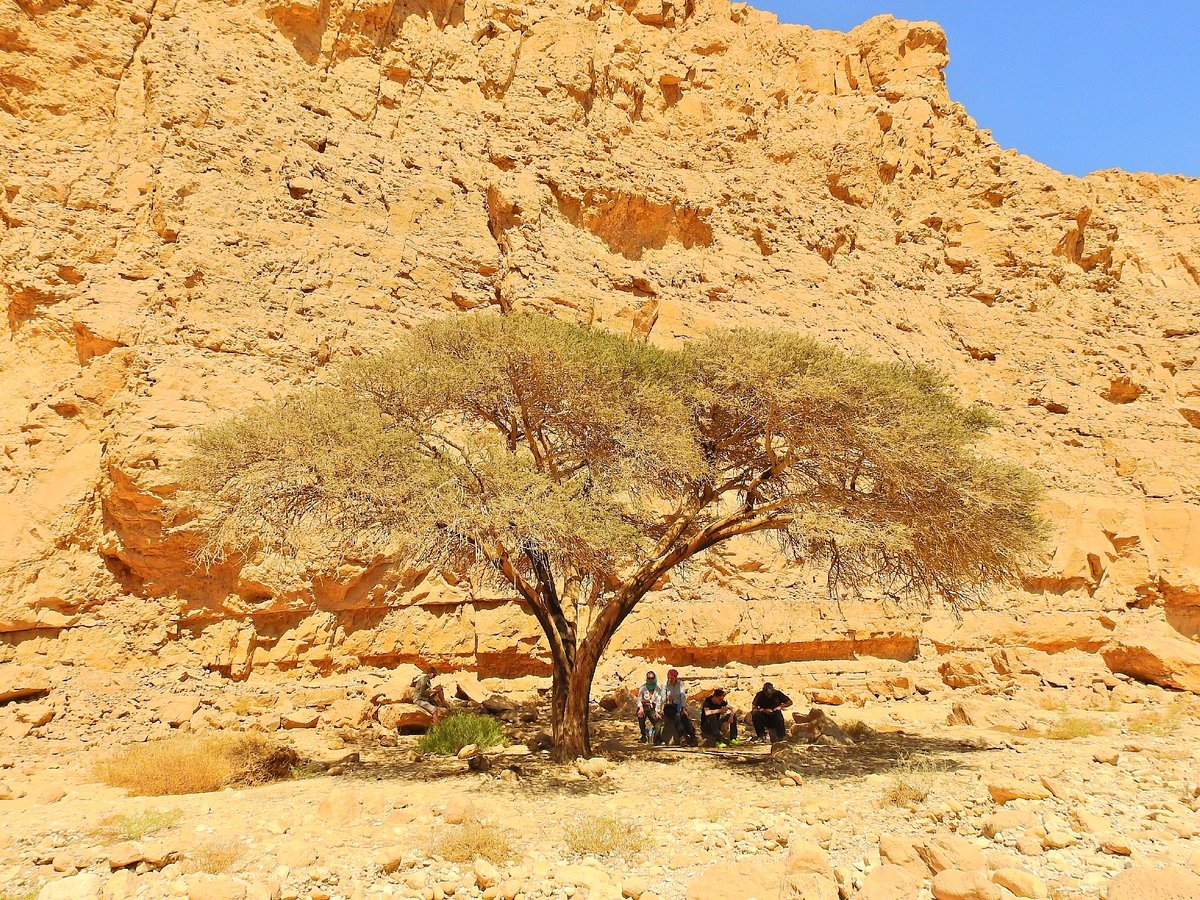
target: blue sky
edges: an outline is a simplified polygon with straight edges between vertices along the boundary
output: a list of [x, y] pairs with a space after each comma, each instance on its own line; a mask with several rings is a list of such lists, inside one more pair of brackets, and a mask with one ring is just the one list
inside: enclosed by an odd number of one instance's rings
[[946, 73], [950, 92], [1003, 147], [1013, 147], [1061, 171], [1079, 175], [1104, 168], [1200, 175], [1200, 0], [906, 0], [751, 0], [751, 5], [777, 13], [781, 21], [846, 31], [876, 14], [887, 13], [910, 20], [929, 19], [939, 22], [948, 33], [951, 61]]

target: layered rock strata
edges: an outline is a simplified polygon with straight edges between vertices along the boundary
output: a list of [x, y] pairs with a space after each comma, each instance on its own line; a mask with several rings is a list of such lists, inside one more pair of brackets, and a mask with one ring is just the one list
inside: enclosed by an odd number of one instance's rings
[[378, 560], [320, 575], [261, 558], [206, 573], [191, 562], [196, 536], [165, 521], [189, 429], [242, 406], [322, 378], [339, 359], [384, 347], [416, 321], [478, 309], [537, 309], [670, 343], [718, 325], [793, 329], [883, 357], [930, 363], [945, 371], [966, 398], [990, 404], [1002, 421], [992, 450], [1037, 469], [1049, 484], [1053, 553], [1023, 584], [963, 619], [865, 601], [831, 608], [812, 572], [783, 566], [759, 546], [731, 547], [656, 595], [619, 637], [625, 652], [704, 665], [875, 655], [891, 658], [1008, 645], [1099, 653], [1114, 670], [1181, 688], [1200, 689], [1200, 368], [1200, 181], [1111, 171], [1074, 179], [997, 145], [946, 92], [947, 39], [937, 25], [875, 18], [846, 35], [784, 24], [739, 2], [655, 0], [366, 0], [11, 0], [0, 7], [0, 293], [10, 333], [0, 345], [0, 435], [0, 660], [44, 658], [112, 666], [197, 662], [239, 678], [254, 670], [330, 671], [434, 657], [493, 676], [542, 671], [533, 621], [493, 590], [474, 590], [453, 573], [409, 572]]

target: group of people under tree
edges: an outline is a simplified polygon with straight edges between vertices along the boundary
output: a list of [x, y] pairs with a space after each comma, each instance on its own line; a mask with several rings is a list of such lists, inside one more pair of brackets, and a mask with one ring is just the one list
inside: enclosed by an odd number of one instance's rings
[[[636, 700], [636, 714], [642, 742], [655, 744], [675, 742], [694, 746], [699, 742], [687, 700], [687, 693], [677, 669], [669, 669], [666, 684], [660, 684], [654, 671], [647, 671], [645, 683], [638, 689]], [[729, 703], [724, 689], [718, 687], [703, 700], [699, 707], [700, 737], [707, 746], [722, 746], [741, 743], [738, 734], [738, 714]], [[751, 719], [757, 741], [769, 738], [772, 743], [785, 740], [787, 731], [783, 711], [792, 705], [792, 700], [769, 681], [752, 698]]]

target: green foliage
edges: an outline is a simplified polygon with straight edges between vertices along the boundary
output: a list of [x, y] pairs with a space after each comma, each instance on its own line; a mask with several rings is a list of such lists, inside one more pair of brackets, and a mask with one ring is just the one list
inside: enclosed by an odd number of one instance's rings
[[119, 841], [138, 841], [150, 835], [173, 826], [182, 818], [182, 811], [178, 809], [158, 809], [153, 808], [111, 817], [103, 822], [96, 832], [101, 836]]
[[450, 715], [429, 729], [420, 739], [417, 746], [418, 752], [437, 755], [454, 755], [464, 747], [473, 744], [484, 750], [502, 744], [503, 734], [497, 721], [490, 716], [459, 712]]
[[975, 448], [994, 421], [984, 410], [956, 401], [942, 377], [927, 369], [878, 362], [787, 333], [736, 329], [669, 349], [535, 315], [466, 315], [416, 327], [386, 353], [354, 359], [341, 368], [335, 385], [303, 391], [199, 432], [184, 474], [185, 507], [207, 533], [206, 562], [263, 549], [303, 554], [317, 568], [331, 568], [339, 559], [390, 556], [460, 568], [516, 588], [549, 628], [562, 606], [572, 620], [580, 604], [620, 606], [602, 625], [610, 631], [661, 575], [712, 545], [741, 534], [773, 534], [791, 556], [828, 566], [830, 593], [874, 588], [895, 596], [939, 597], [961, 604], [987, 584], [1008, 578], [1040, 544], [1044, 529], [1035, 512], [1040, 487], [1027, 471], [980, 455]]

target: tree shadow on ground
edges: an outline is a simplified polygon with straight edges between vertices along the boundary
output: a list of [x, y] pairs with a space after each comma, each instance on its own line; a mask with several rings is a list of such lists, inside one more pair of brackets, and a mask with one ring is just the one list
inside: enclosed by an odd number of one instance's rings
[[[691, 762], [726, 769], [749, 778], [774, 781], [785, 771], [793, 771], [808, 779], [850, 779], [904, 769], [916, 762], [934, 772], [950, 772], [966, 767], [970, 756], [996, 749], [970, 740], [950, 739], [904, 732], [871, 732], [851, 744], [815, 745], [780, 744], [772, 748], [754, 744], [727, 750], [707, 750], [678, 747], [654, 747], [638, 743], [636, 725], [620, 719], [602, 719], [593, 723], [593, 751], [617, 764], [637, 760], [673, 765]], [[488, 753], [488, 775], [502, 778], [498, 786], [523, 794], [538, 793], [601, 795], [618, 789], [612, 782], [579, 777], [572, 766], [555, 763], [548, 753]], [[465, 761], [452, 757], [419, 755], [415, 751], [416, 739], [403, 739], [397, 748], [361, 746], [362, 761], [346, 768], [343, 776], [363, 780], [447, 781], [475, 776]], [[527, 741], [538, 729], [518, 726], [507, 729], [509, 744]]]
[[793, 771], [809, 779], [836, 779], [857, 778], [907, 768], [917, 761], [929, 769], [939, 772], [954, 771], [965, 767], [968, 755], [988, 752], [995, 748], [973, 741], [926, 736], [899, 731], [872, 734], [851, 744], [777, 745], [774, 752], [760, 757], [749, 756], [727, 759], [728, 766], [765, 779], [776, 779], [785, 771]]

